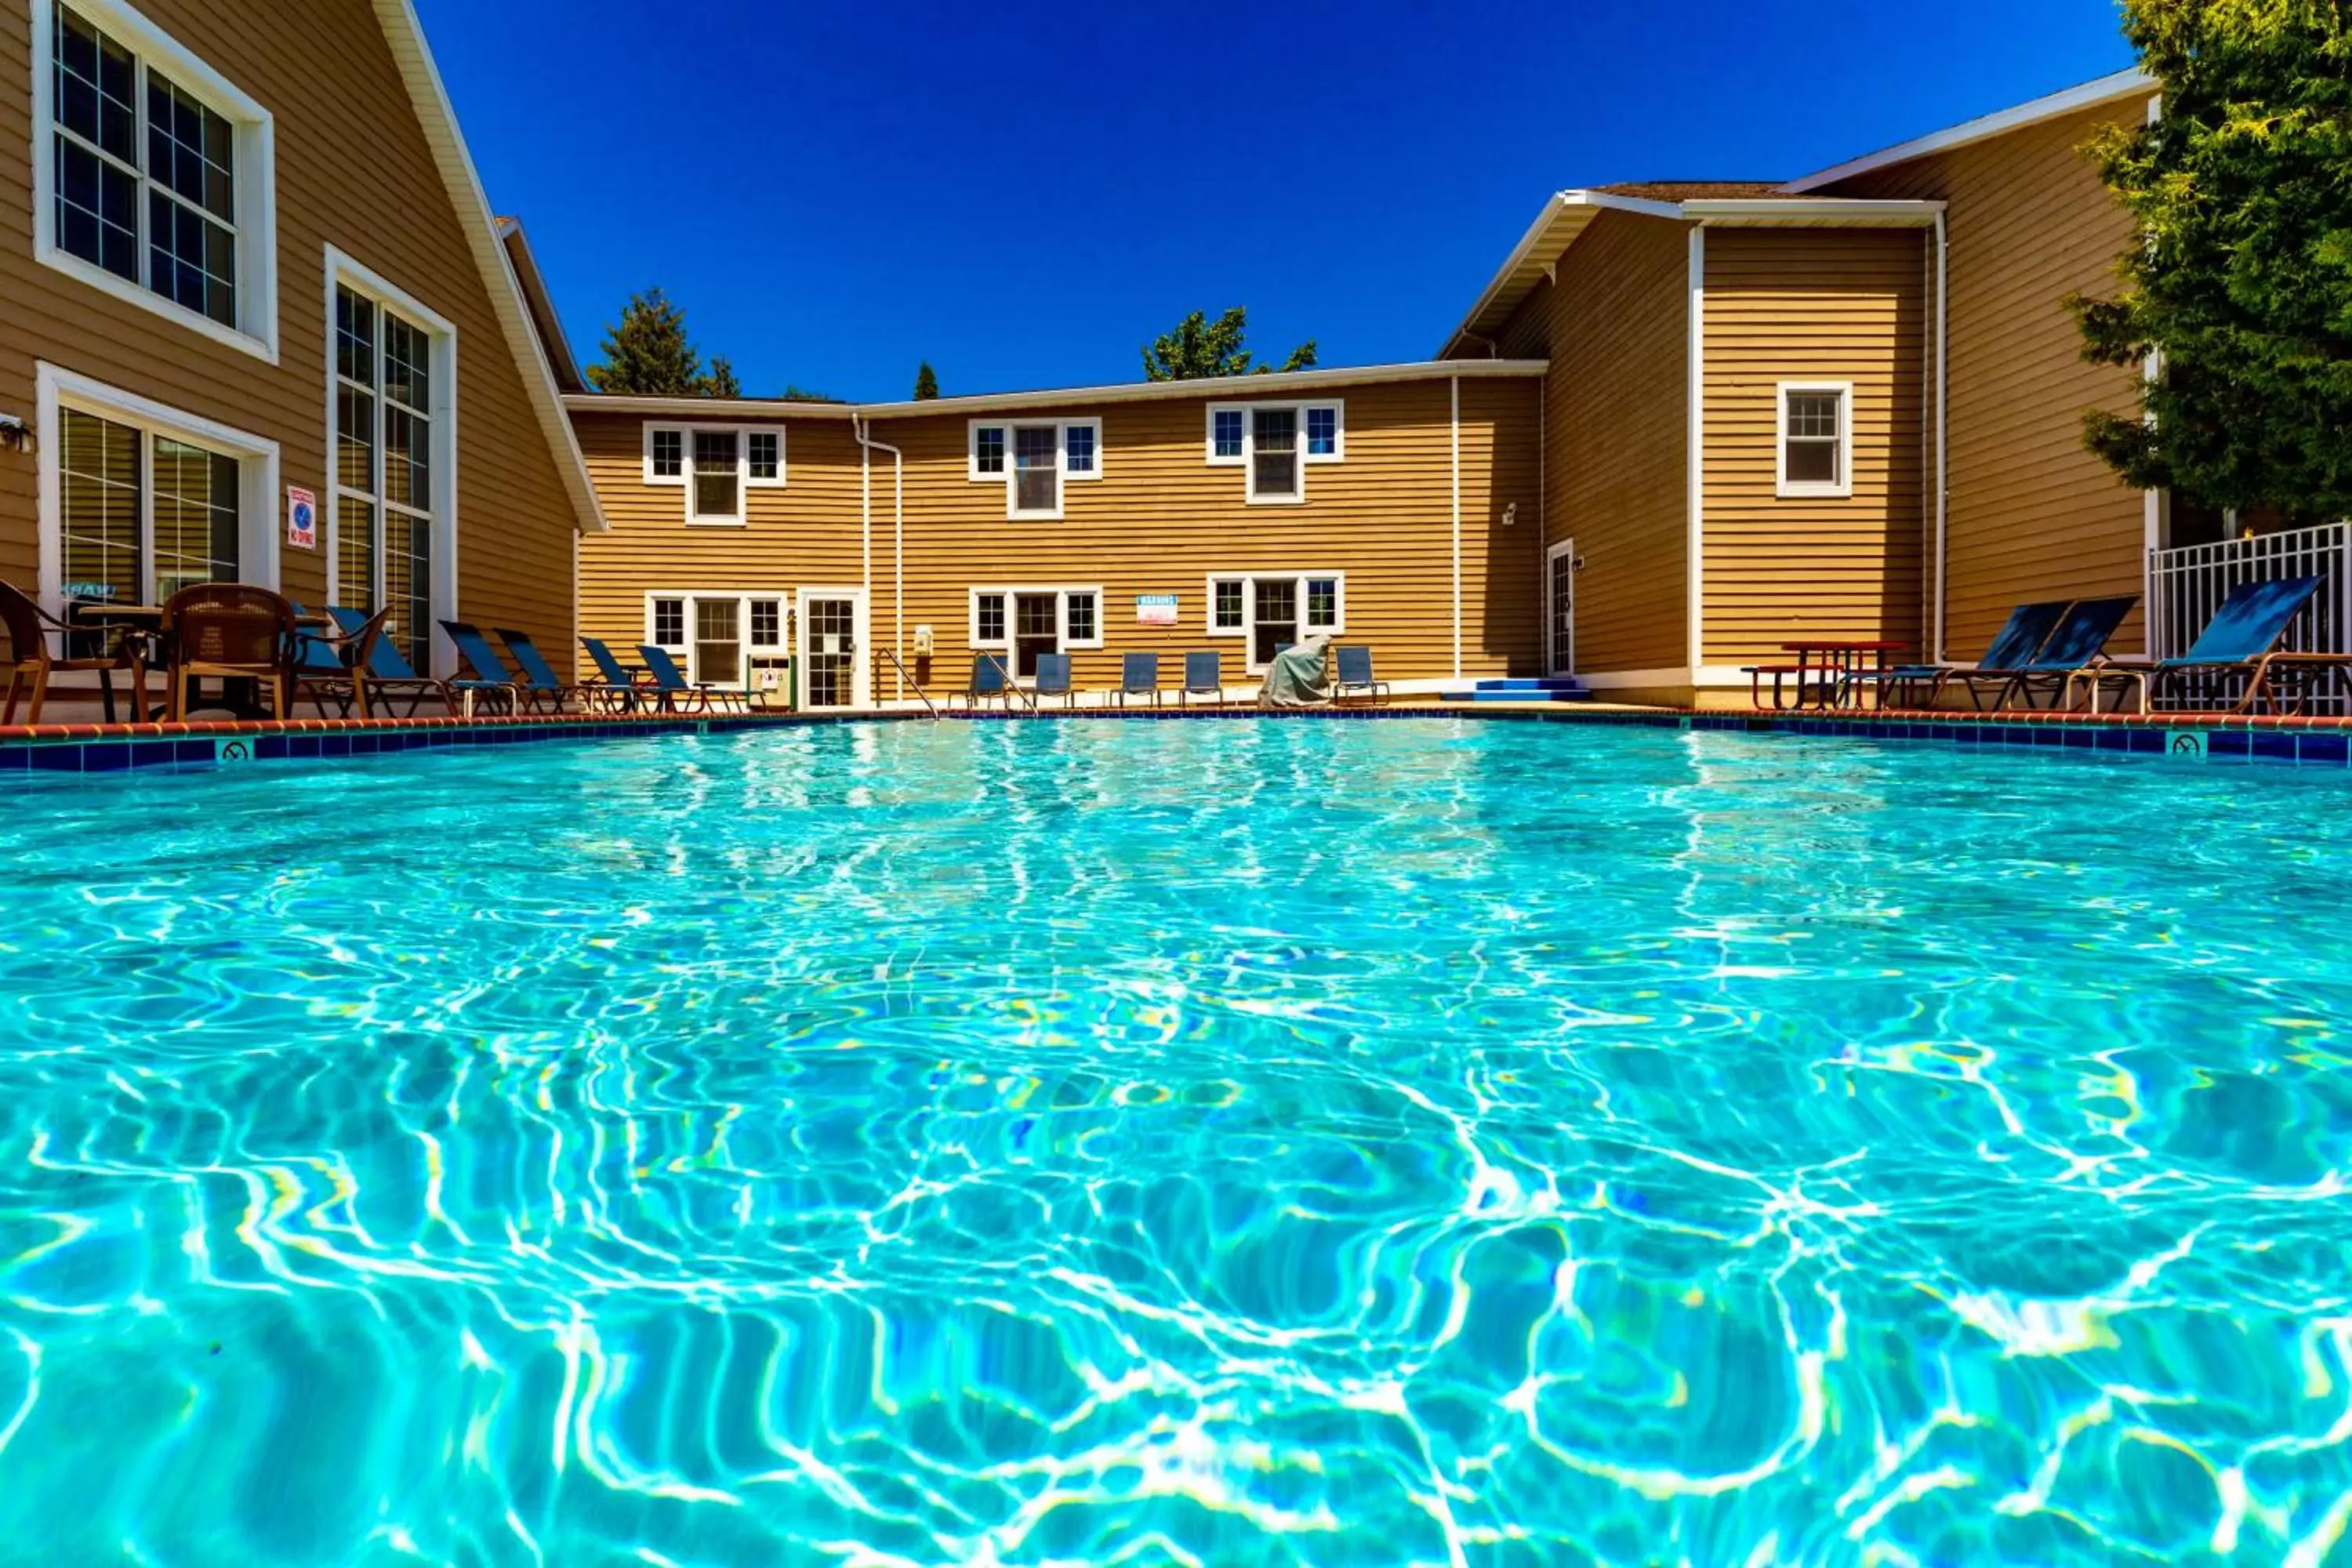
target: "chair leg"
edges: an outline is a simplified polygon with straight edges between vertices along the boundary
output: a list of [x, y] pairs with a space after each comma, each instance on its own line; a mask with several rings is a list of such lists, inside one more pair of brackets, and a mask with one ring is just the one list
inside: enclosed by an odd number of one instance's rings
[[40, 723], [45, 701], [49, 671], [46, 662], [33, 667], [31, 674], [29, 711], [27, 717], [28, 724], [37, 725]]
[[4, 713], [0, 713], [0, 725], [14, 725], [21, 689], [26, 674], [23, 666], [17, 666], [11, 670]]

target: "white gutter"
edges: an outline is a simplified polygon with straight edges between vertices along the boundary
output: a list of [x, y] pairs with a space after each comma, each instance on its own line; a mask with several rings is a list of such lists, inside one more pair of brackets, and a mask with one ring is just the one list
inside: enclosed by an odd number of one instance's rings
[[1948, 244], [1945, 215], [1937, 213], [1933, 230], [1937, 296], [1935, 417], [1936, 421], [1934, 620], [1931, 631], [1932, 662], [1940, 667], [1946, 662], [1948, 504]]
[[[905, 700], [903, 600], [904, 587], [903, 553], [904, 522], [903, 453], [899, 447], [872, 439], [863, 420], [853, 423], [853, 431], [861, 447], [861, 484], [865, 484], [866, 454], [877, 448], [892, 455], [894, 465], [893, 571], [893, 612], [894, 687], [897, 700]], [[870, 595], [870, 525], [868, 529], [866, 577]]]
[[1458, 376], [1451, 381], [1450, 436], [1452, 510], [1453, 678], [1457, 680], [1464, 677], [1463, 603], [1463, 557], [1460, 416], [1460, 385]]
[[1704, 561], [1704, 378], [1705, 226], [1696, 224], [1689, 230], [1688, 260], [1687, 558], [1686, 665], [1695, 673], [1703, 667]]

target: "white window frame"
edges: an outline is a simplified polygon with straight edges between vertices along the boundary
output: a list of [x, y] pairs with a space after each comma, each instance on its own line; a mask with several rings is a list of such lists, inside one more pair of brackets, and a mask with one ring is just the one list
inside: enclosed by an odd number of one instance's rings
[[[67, 0], [70, 8], [131, 49], [139, 61], [135, 101], [140, 174], [138, 219], [139, 279], [125, 279], [62, 247], [57, 230], [55, 160], [55, 18], [50, 0], [30, 0], [33, 73], [32, 174], [36, 258], [41, 264], [274, 365], [279, 358], [273, 118], [266, 109], [122, 0]], [[148, 192], [153, 182], [146, 168], [147, 114], [146, 80], [150, 68], [231, 122], [236, 137], [235, 249], [237, 323], [226, 326], [149, 288]]]
[[[741, 425], [704, 422], [648, 421], [641, 432], [641, 482], [647, 488], [676, 488], [684, 492], [681, 504], [685, 524], [693, 527], [743, 528], [750, 521], [749, 495], [753, 490], [786, 489], [789, 474], [788, 430], [783, 425]], [[695, 470], [694, 441], [698, 434], [731, 435], [735, 437], [739, 510], [732, 515], [698, 516], [693, 513], [691, 482]], [[777, 473], [772, 479], [755, 478], [751, 473], [751, 437], [754, 435], [773, 435], [777, 443]], [[676, 432], [680, 441], [680, 472], [665, 477], [656, 472], [655, 440], [656, 432]]]
[[[740, 680], [730, 689], [751, 689], [754, 658], [781, 659], [793, 654], [794, 595], [791, 589], [759, 590], [727, 588], [712, 590], [663, 589], [646, 591], [643, 596], [643, 641], [672, 654], [690, 682], [703, 681], [698, 663], [696, 602], [734, 601], [738, 607]], [[676, 600], [682, 604], [681, 629], [684, 642], [657, 642], [654, 605], [660, 600]], [[754, 601], [772, 601], [778, 605], [778, 640], [770, 644], [753, 640], [751, 605]]]
[[278, 443], [159, 403], [43, 362], [37, 362], [38, 530], [38, 588], [42, 604], [54, 614], [63, 614], [62, 410], [66, 408], [139, 427], [143, 437], [140, 528], [147, 580], [142, 591], [152, 592], [153, 545], [153, 465], [150, 459], [154, 437], [177, 439], [236, 458], [239, 466], [239, 580], [276, 590], [279, 584], [278, 518], [281, 458]]
[[[1026, 418], [1010, 416], [967, 420], [967, 478], [970, 482], [1003, 485], [1006, 492], [1006, 517], [1014, 521], [1061, 521], [1066, 517], [1068, 483], [1095, 481], [1102, 477], [1106, 460], [1102, 420], [1099, 416]], [[1017, 505], [1017, 428], [1055, 428], [1056, 495], [1054, 508], [1022, 510]], [[980, 469], [980, 433], [987, 428], [1003, 432], [1003, 471], [989, 474]], [[1069, 468], [1069, 432], [1081, 427], [1091, 431], [1093, 465], [1090, 470], [1075, 472]]]
[[[1254, 505], [1301, 505], [1307, 500], [1307, 467], [1345, 462], [1347, 426], [1344, 398], [1293, 400], [1231, 401], [1208, 404], [1204, 418], [1204, 456], [1208, 466], [1242, 468], [1246, 471], [1245, 501]], [[1296, 422], [1300, 467], [1298, 489], [1295, 495], [1261, 495], [1257, 492], [1254, 417], [1255, 411], [1291, 411]], [[1238, 456], [1220, 456], [1216, 449], [1216, 418], [1220, 412], [1242, 415], [1242, 453]], [[1308, 448], [1308, 411], [1328, 409], [1334, 419], [1333, 452], [1315, 455]]]
[[[380, 308], [374, 342], [380, 363], [386, 340], [380, 311], [388, 309], [427, 332], [433, 406], [423, 411], [430, 421], [433, 527], [428, 595], [433, 626], [431, 674], [445, 679], [456, 673], [458, 658], [436, 623], [458, 616], [458, 421], [457, 330], [454, 324], [376, 272], [331, 245], [325, 247], [324, 320], [325, 434], [328, 457], [325, 489], [325, 595], [331, 603], [341, 582], [339, 567], [342, 533], [338, 395], [339, 385], [336, 298], [340, 288], [366, 298]], [[371, 395], [377, 410], [376, 448], [380, 492], [385, 448], [383, 437], [385, 395], [381, 374]], [[379, 528], [389, 521], [382, 493], [372, 498]], [[380, 587], [383, 554], [380, 545], [376, 552]]]
[[[1105, 647], [1105, 594], [1101, 585], [1082, 584], [1008, 585], [984, 584], [968, 588], [967, 647], [975, 652], [1010, 652], [1017, 634], [1013, 600], [1018, 595], [1053, 595], [1056, 600], [1055, 653], [1098, 650]], [[1094, 637], [1085, 639], [1073, 639], [1069, 630], [1069, 599], [1074, 595], [1092, 595], [1096, 605]], [[1004, 600], [1004, 636], [995, 638], [981, 637], [977, 607], [982, 597], [1001, 595]]]
[[[1321, 570], [1234, 572], [1210, 574], [1204, 580], [1204, 635], [1213, 637], [1238, 638], [1254, 650], [1255, 587], [1261, 580], [1293, 583], [1299, 616], [1298, 630], [1302, 638], [1309, 635], [1337, 639], [1346, 634], [1348, 594], [1345, 573]], [[1308, 581], [1330, 580], [1335, 585], [1335, 623], [1328, 627], [1307, 625]], [[1220, 627], [1216, 621], [1216, 589], [1218, 583], [1241, 583], [1243, 596], [1243, 620], [1238, 627]], [[1252, 673], [1262, 673], [1270, 666], [1244, 658], [1245, 668]]]
[[[1776, 384], [1775, 459], [1776, 494], [1780, 499], [1846, 499], [1853, 495], [1854, 384], [1852, 381], [1782, 381]], [[1839, 431], [1837, 437], [1838, 479], [1832, 482], [1792, 481], [1788, 475], [1789, 412], [1791, 395], [1832, 394], [1839, 395]]]

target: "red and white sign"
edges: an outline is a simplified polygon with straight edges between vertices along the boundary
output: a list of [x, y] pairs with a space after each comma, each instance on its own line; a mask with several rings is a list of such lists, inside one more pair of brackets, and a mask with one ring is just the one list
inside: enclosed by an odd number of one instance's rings
[[1179, 623], [1179, 596], [1171, 593], [1136, 595], [1136, 624], [1139, 626], [1173, 626]]
[[312, 549], [317, 547], [316, 497], [310, 489], [290, 486], [287, 489], [287, 544], [292, 548]]

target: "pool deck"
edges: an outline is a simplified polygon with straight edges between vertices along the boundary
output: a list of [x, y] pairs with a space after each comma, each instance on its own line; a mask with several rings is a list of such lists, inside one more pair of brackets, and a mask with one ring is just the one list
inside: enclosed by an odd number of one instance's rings
[[[2149, 715], [1892, 710], [1832, 713], [1674, 710], [1598, 704], [1404, 701], [1271, 713], [1251, 706], [1080, 709], [941, 715], [969, 721], [1171, 721], [1265, 717], [1317, 721], [1445, 718], [1598, 726], [1624, 725], [2026, 749], [2061, 748], [2116, 755], [2166, 755], [2187, 761], [2284, 763], [2352, 769], [2352, 718], [2163, 713]], [[198, 768], [255, 761], [373, 755], [411, 750], [744, 731], [844, 722], [921, 721], [932, 716], [919, 707], [824, 713], [581, 714], [361, 720], [323, 718], [104, 724], [93, 717], [65, 722], [0, 727], [0, 772], [100, 773], [151, 768]]]

